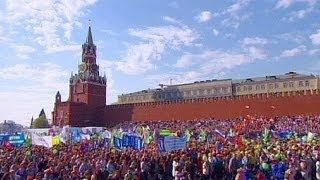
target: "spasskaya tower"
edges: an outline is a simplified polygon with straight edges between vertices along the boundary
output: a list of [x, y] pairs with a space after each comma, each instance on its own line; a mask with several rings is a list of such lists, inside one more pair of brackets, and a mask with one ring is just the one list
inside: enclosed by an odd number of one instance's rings
[[96, 62], [96, 53], [97, 49], [94, 43], [90, 25], [89, 27], [86, 42], [82, 46], [82, 57], [81, 62], [78, 66], [78, 73], [74, 75], [71, 73], [69, 88], [69, 99], [65, 102], [61, 102], [61, 96], [59, 92], [57, 93], [56, 98], [54, 110], [52, 114], [53, 116], [53, 124], [60, 126], [64, 125], [79, 126], [99, 126], [104, 125], [103, 121], [105, 106], [106, 108], [106, 83], [107, 81], [105, 75], [100, 77], [99, 71], [99, 67]]
[[88, 33], [86, 41], [82, 46], [82, 62], [78, 66], [78, 74], [71, 75], [70, 80], [70, 100], [73, 102], [78, 102], [85, 103], [92, 108], [103, 107], [106, 105], [106, 77], [99, 76], [99, 67], [96, 63], [96, 46], [94, 45], [91, 31], [91, 27], [89, 27]]

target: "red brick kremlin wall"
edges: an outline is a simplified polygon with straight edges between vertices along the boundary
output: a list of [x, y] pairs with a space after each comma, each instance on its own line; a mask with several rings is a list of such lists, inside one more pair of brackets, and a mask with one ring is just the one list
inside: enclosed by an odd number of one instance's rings
[[313, 114], [320, 114], [320, 93], [318, 89], [314, 91], [296, 92], [272, 94], [262, 94], [251, 96], [241, 96], [226, 98], [216, 98], [193, 100], [189, 100], [170, 102], [144, 103], [117, 105], [108, 105], [105, 112], [105, 118], [107, 122], [107, 125], [112, 125], [124, 121], [135, 121], [158, 120], [191, 120], [203, 118], [217, 118], [226, 119], [249, 115], [260, 115], [269, 117], [286, 115]]

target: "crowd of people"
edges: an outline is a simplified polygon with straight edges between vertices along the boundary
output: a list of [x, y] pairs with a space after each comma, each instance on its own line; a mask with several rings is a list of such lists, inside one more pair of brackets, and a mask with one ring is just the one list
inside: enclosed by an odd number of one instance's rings
[[[1, 179], [78, 179], [99, 179], [154, 180], [169, 180], [202, 179], [249, 180], [253, 179], [262, 180], [266, 179], [307, 180], [320, 179], [320, 114], [311, 116], [277, 117], [272, 118], [247, 116], [241, 118], [224, 120], [208, 119], [189, 121], [161, 121], [139, 122], [125, 122], [109, 130], [114, 132], [114, 129], [130, 132], [136, 132], [141, 127], [147, 127], [153, 136], [151, 143], [145, 143], [143, 149], [139, 150], [128, 148], [118, 150], [112, 146], [112, 140], [95, 138], [78, 143], [70, 143], [60, 144], [51, 148], [36, 146], [15, 148], [10, 150], [3, 146], [0, 147], [0, 175]], [[168, 152], [159, 151], [157, 140], [161, 129], [170, 130], [176, 136], [189, 136], [186, 148]]]

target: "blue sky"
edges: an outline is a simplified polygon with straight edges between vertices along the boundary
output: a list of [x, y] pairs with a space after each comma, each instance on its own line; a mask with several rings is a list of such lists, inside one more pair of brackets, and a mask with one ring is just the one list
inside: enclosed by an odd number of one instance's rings
[[107, 99], [108, 104], [116, 101], [117, 95], [149, 88], [154, 88], [160, 83], [169, 84], [170, 80], [174, 83], [192, 82], [198, 80], [221, 78], [240, 78], [278, 74], [293, 71], [309, 74], [319, 74], [320, 68], [320, 4], [319, 0], [231, 0], [227, 1], [213, 0], [189, 1], [157, 0], [124, 1], [112, 0], [2, 0], [0, 6], [0, 120], [11, 119], [28, 126], [31, 116], [37, 116], [41, 108], [45, 108], [47, 115], [51, 117], [55, 93], [60, 90], [63, 100], [67, 100], [68, 90], [68, 81], [71, 71], [76, 72], [81, 53], [80, 46], [85, 41], [88, 25], [88, 20], [91, 19], [94, 40], [98, 48], [98, 61], [101, 73], [106, 73], [108, 78]]

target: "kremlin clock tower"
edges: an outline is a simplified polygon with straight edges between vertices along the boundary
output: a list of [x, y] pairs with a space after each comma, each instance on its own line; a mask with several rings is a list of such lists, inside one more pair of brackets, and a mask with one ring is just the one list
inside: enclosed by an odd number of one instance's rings
[[52, 114], [53, 116], [53, 124], [59, 126], [65, 125], [78, 126], [100, 126], [104, 125], [103, 121], [105, 106], [106, 108], [106, 83], [107, 81], [105, 76], [100, 76], [99, 71], [99, 67], [96, 62], [96, 46], [94, 44], [90, 25], [86, 41], [82, 46], [82, 59], [81, 64], [78, 65], [78, 73], [74, 75], [72, 73], [70, 78], [69, 93], [69, 97], [66, 102], [62, 102], [59, 90], [56, 95], [54, 110]]

